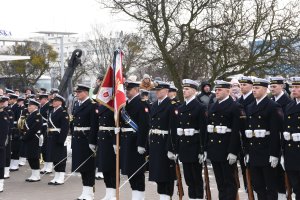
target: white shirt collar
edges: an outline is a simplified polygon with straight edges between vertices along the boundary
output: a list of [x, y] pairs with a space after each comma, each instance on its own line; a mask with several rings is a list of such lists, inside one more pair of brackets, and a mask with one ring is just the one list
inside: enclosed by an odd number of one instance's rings
[[300, 103], [300, 99], [296, 99], [296, 104], [299, 104]]
[[227, 100], [228, 98], [229, 100], [229, 96], [226, 97], [222, 100], [217, 102], [219, 102], [219, 104]]
[[245, 101], [246, 98], [252, 94], [252, 93], [251, 89], [247, 94], [243, 94], [243, 98]]
[[39, 110], [37, 109], [34, 110], [34, 111], [29, 114], [31, 114]]
[[256, 99], [256, 104], [258, 105], [263, 99], [267, 97], [267, 94], [264, 96], [259, 100]]
[[158, 99], [158, 104], [160, 104], [167, 98], [167, 94], [163, 99], [159, 100]]
[[129, 99], [128, 98], [128, 103], [129, 103], [135, 98], [141, 94], [137, 93], [133, 98]]
[[60, 106], [56, 108], [54, 108], [53, 112], [57, 111], [60, 107], [61, 109], [61, 106]]
[[45, 104], [41, 105], [41, 108], [45, 106], [48, 102], [48, 100]]
[[196, 96], [195, 95], [193, 96], [188, 100], [185, 99], [186, 105], [188, 105], [191, 101], [195, 99]]
[[89, 99], [89, 95], [85, 100], [81, 101], [78, 102], [82, 104], [81, 105], [86, 101]]
[[278, 96], [274, 96], [275, 101], [278, 101], [284, 94], [284, 92], [282, 90], [281, 92]]

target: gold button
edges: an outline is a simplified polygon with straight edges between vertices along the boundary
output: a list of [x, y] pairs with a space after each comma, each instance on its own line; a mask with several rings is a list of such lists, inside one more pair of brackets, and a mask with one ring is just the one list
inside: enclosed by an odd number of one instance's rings
[[222, 123], [219, 124], [222, 125]]
[[191, 113], [189, 113], [189, 116], [191, 116]]
[[179, 141], [182, 142], [182, 140]]
[[189, 122], [187, 122], [187, 125], [189, 125]]
[[223, 115], [221, 115], [221, 118], [223, 118]]
[[251, 127], [251, 125], [248, 126]]
[[160, 143], [158, 142], [157, 142], [158, 144]]
[[300, 117], [297, 118], [300, 119]]
[[258, 128], [260, 128], [260, 125], [258, 125]]
[[287, 127], [290, 128], [290, 126]]
[[221, 143], [221, 140], [217, 141], [220, 143]]
[[160, 118], [157, 119], [160, 120]]
[[182, 122], [179, 123], [182, 124]]
[[249, 116], [250, 120], [252, 117], [253, 116]]
[[98, 139], [100, 138], [98, 137], [97, 137]]
[[260, 145], [262, 143], [259, 142], [258, 144]]
[[259, 119], [261, 119], [261, 116], [258, 116]]
[[214, 112], [212, 115], [213, 116], [215, 116]]
[[213, 140], [209, 140], [212, 142], [213, 142]]
[[160, 126], [157, 127], [160, 128]]
[[214, 122], [211, 123], [214, 124]]
[[183, 113], [180, 113], [180, 115], [183, 115]]
[[[289, 119], [292, 117], [288, 116], [288, 120]], [[299, 117], [298, 118], [299, 120]]]
[[189, 141], [186, 142], [189, 143]]
[[298, 145], [298, 147], [299, 149], [300, 145]]
[[249, 144], [252, 146], [252, 143]]
[[288, 144], [289, 148], [291, 145], [292, 144]]

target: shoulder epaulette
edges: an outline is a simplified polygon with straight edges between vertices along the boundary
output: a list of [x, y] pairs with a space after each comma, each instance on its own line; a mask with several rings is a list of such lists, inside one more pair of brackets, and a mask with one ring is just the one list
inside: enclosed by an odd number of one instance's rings
[[175, 101], [171, 101], [171, 104], [176, 104], [178, 102]]

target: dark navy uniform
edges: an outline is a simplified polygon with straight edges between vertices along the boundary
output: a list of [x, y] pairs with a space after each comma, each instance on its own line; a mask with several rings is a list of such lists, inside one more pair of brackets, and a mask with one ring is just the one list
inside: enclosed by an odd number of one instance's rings
[[251, 172], [252, 181], [253, 187], [257, 194], [259, 199], [272, 199], [277, 200], [278, 193], [277, 174], [277, 169], [270, 166], [270, 162], [271, 156], [279, 159], [280, 153], [280, 134], [281, 128], [283, 121], [283, 113], [280, 105], [274, 102], [267, 97], [266, 97], [257, 105], [256, 100], [248, 106], [246, 110], [247, 116], [247, 122], [246, 127], [245, 134], [247, 138], [245, 142], [246, 152], [249, 153], [249, 161]]
[[47, 133], [47, 127], [48, 117], [50, 106], [49, 108], [49, 103], [48, 101], [45, 105], [41, 106], [40, 111], [41, 116], [42, 114], [43, 124], [41, 131], [42, 136], [43, 134], [44, 139], [43, 146], [42, 144], [41, 150], [43, 158], [43, 159], [45, 163], [50, 162], [50, 160], [48, 156], [46, 155], [49, 155], [47, 151], [47, 140], [48, 142]]
[[183, 168], [185, 181], [188, 186], [188, 190], [189, 198], [198, 199], [203, 197], [203, 189], [202, 168], [202, 164], [199, 163], [199, 155], [203, 153], [204, 140], [206, 133], [207, 116], [206, 110], [206, 106], [200, 102], [194, 97], [188, 104], [185, 102], [181, 105], [174, 111], [177, 116], [177, 145], [176, 150], [179, 156], [179, 160], [183, 163]]
[[[95, 116], [95, 108], [96, 104], [89, 98], [81, 104], [77, 103], [73, 110], [72, 133], [72, 143], [71, 147], [72, 149], [72, 171], [76, 170], [76, 171], [81, 173], [84, 187], [85, 186], [93, 187], [95, 183], [95, 155], [94, 157], [93, 152], [89, 147], [89, 141], [91, 136], [90, 132], [91, 122]], [[79, 165], [84, 164], [81, 166]]]
[[[19, 152], [20, 158], [24, 158], [26, 161], [26, 146], [22, 138], [23, 138], [25, 130], [19, 130], [20, 134], [20, 140], [21, 138], [20, 145], [20, 154]], [[19, 119], [19, 121], [21, 117], [26, 119], [29, 115], [29, 113], [27, 107], [23, 106], [24, 107], [20, 107], [21, 111], [21, 113]]]
[[0, 180], [3, 179], [4, 179], [4, 169], [6, 165], [6, 145], [8, 144], [9, 126], [10, 124], [9, 119], [9, 115], [2, 109], [4, 108], [0, 108], [0, 125], [1, 129], [0, 134]]
[[97, 145], [97, 160], [96, 167], [99, 169], [97, 170], [102, 172], [104, 176], [104, 181], [107, 188], [116, 188], [116, 156], [113, 147], [115, 139], [114, 126], [115, 128], [114, 112], [102, 105], [98, 105], [93, 111], [95, 114], [92, 124], [91, 134], [92, 138], [91, 139], [91, 144]]
[[236, 198], [237, 190], [237, 186], [234, 175], [236, 167], [236, 163], [234, 163], [231, 166], [227, 160], [227, 156], [230, 154], [237, 156], [240, 150], [240, 121], [241, 117], [245, 117], [245, 115], [241, 105], [236, 102], [229, 96], [220, 103], [218, 101], [210, 105], [208, 111], [208, 133], [207, 137], [206, 144], [207, 157], [211, 160], [216, 180], [219, 193], [219, 199], [222, 200], [228, 199], [228, 200]]
[[[281, 165], [279, 165], [277, 166], [278, 180], [278, 189], [279, 193], [286, 195], [285, 181], [285, 177], [284, 170]], [[284, 111], [287, 105], [292, 101], [287, 94], [283, 94], [279, 99], [275, 100], [275, 97], [271, 97], [271, 99], [281, 105], [283, 111]], [[282, 125], [282, 129], [283, 131], [283, 127]]]
[[17, 103], [14, 103], [11, 107], [12, 112], [13, 110], [14, 115], [13, 126], [11, 131], [12, 135], [11, 153], [11, 159], [15, 161], [18, 166], [19, 155], [20, 145], [20, 134], [17, 128], [17, 122], [20, 116], [21, 112], [21, 110]]
[[[171, 140], [171, 131], [176, 132], [175, 113], [175, 106], [167, 96], [158, 106], [158, 100], [152, 104], [150, 115], [151, 119], [151, 128], [149, 138], [149, 181], [153, 181], [157, 183], [157, 190], [159, 194], [165, 194], [169, 196], [173, 196], [174, 184], [174, 180], [176, 179], [175, 166], [175, 162], [167, 157], [167, 153], [170, 147], [170, 151], [174, 152], [174, 148], [171, 147], [177, 144]], [[168, 144], [172, 142], [174, 144]]]
[[14, 131], [14, 114], [10, 107], [5, 107], [4, 110], [9, 116], [8, 121], [9, 119], [9, 132], [7, 138], [8, 136], [8, 142], [6, 146], [6, 167], [10, 167], [11, 161], [11, 145], [12, 135]]
[[53, 162], [55, 166], [55, 168], [54, 168], [56, 172], [65, 172], [67, 152], [67, 148], [65, 144], [65, 141], [69, 132], [69, 116], [65, 109], [64, 110], [61, 106], [56, 110], [52, 110], [49, 115], [48, 124], [47, 148], [47, 157], [49, 160], [49, 162]]
[[32, 169], [40, 169], [39, 164], [40, 152], [39, 141], [39, 137], [41, 133], [42, 123], [43, 123], [41, 114], [40, 114], [38, 110], [36, 110], [28, 115], [25, 125], [27, 129], [27, 130], [23, 137], [23, 140], [25, 144], [26, 148], [26, 157]]
[[[138, 95], [131, 100], [132, 101], [126, 103], [125, 109], [130, 117], [138, 126], [138, 130], [136, 133], [130, 126], [130, 125], [121, 120], [120, 125], [121, 129], [120, 138], [120, 157], [122, 174], [126, 175], [129, 177], [134, 173], [145, 163], [145, 159], [146, 155], [138, 153], [138, 147], [146, 148], [146, 146], [149, 129], [149, 109], [147, 104], [143, 101], [141, 99], [139, 95]], [[145, 190], [145, 177], [144, 173], [145, 169], [142, 168], [135, 174], [129, 182], [131, 186], [132, 190], [143, 191]]]
[[[241, 147], [239, 155], [239, 160], [243, 177], [244, 187], [246, 191], [247, 189], [247, 185], [246, 172], [246, 168], [244, 160], [245, 153], [244, 148], [244, 144], [243, 146], [242, 141], [245, 141], [245, 138], [243, 140], [242, 137], [245, 137], [244, 131], [245, 129], [246, 122], [246, 118], [242, 118], [241, 121]], [[243, 95], [237, 100], [238, 103], [242, 105], [244, 109], [250, 104], [254, 101], [255, 101], [255, 99], [252, 92], [245, 99]]]
[[286, 106], [285, 114], [284, 129], [282, 137], [283, 141], [283, 149], [284, 163], [285, 169], [293, 191], [296, 195], [296, 200], [300, 199], [300, 164], [299, 166], [300, 160], [300, 123], [300, 105], [295, 100]]

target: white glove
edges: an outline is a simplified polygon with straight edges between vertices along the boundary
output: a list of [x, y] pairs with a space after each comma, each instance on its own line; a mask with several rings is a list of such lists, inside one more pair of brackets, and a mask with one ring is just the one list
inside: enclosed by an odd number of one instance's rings
[[141, 153], [141, 155], [145, 153], [146, 151], [144, 147], [142, 147], [138, 146], [137, 150], [140, 155]]
[[230, 165], [231, 165], [235, 163], [236, 163], [237, 159], [237, 156], [231, 153], [229, 153], [227, 159], [228, 160]]
[[173, 161], [177, 160], [177, 155], [176, 155], [173, 153], [169, 151], [168, 150], [167, 155], [170, 160], [175, 160]]
[[278, 165], [278, 163], [279, 159], [277, 157], [271, 156], [270, 155], [269, 162], [271, 163], [271, 167], [274, 168]]
[[43, 145], [44, 139], [43, 135], [40, 135], [39, 138], [39, 147], [42, 147]]
[[113, 145], [113, 147], [115, 154], [117, 154], [117, 150], [116, 145]]
[[203, 162], [205, 162], [207, 158], [207, 152], [205, 151], [203, 155]]
[[249, 162], [249, 154], [246, 154], [244, 157], [244, 162], [246, 166]]
[[118, 127], [117, 126], [114, 130], [115, 134], [118, 134], [120, 132], [120, 128]]
[[95, 154], [96, 150], [96, 145], [90, 144], [89, 143], [89, 147]]
[[203, 154], [199, 154], [198, 156], [199, 162], [201, 165], [203, 163], [204, 159], [204, 155]]
[[284, 171], [285, 171], [284, 157], [282, 156], [281, 155], [280, 163]]

